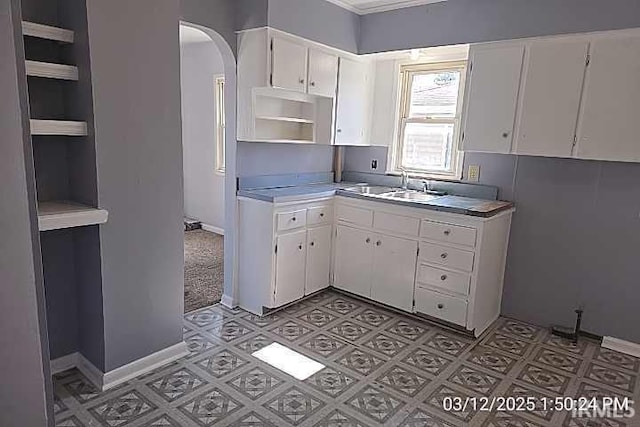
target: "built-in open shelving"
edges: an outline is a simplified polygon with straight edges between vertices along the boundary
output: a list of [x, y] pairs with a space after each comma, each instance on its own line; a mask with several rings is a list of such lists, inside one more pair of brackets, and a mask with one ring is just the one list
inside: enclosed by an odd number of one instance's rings
[[38, 203], [38, 223], [40, 231], [47, 231], [86, 226], [103, 224], [107, 222], [108, 218], [108, 211], [101, 209], [92, 207], [69, 201], [49, 201]]
[[22, 21], [22, 27], [23, 35], [33, 37], [65, 43], [74, 43], [74, 33], [73, 31], [57, 27], [41, 24], [26, 21]]
[[38, 61], [26, 60], [25, 63], [26, 72], [27, 76], [46, 78], [65, 80], [71, 80], [78, 81], [78, 69], [76, 66], [52, 63]]
[[45, 135], [68, 136], [87, 136], [87, 123], [82, 121], [47, 120], [39, 119], [30, 119], [31, 135]]
[[296, 117], [269, 116], [259, 116], [255, 119], [262, 120], [277, 121], [294, 123], [309, 124], [313, 124], [315, 120]]

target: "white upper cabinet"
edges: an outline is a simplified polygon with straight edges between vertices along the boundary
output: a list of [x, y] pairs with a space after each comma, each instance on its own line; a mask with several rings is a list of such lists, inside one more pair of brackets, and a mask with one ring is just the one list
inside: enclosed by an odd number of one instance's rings
[[370, 97], [372, 89], [372, 72], [370, 63], [340, 58], [336, 114], [335, 145], [367, 145], [367, 131], [370, 125], [371, 107]]
[[467, 89], [464, 125], [463, 129], [461, 150], [472, 151], [503, 153], [511, 153], [515, 117], [523, 58], [524, 46], [520, 44], [492, 45], [473, 46], [470, 50], [470, 62]]
[[[571, 39], [534, 41], [527, 46], [523, 71], [516, 138], [513, 151], [517, 154], [562, 157], [571, 157], [575, 138], [576, 126], [589, 44], [587, 38]], [[492, 104], [487, 105], [492, 108]]]
[[309, 52], [308, 79], [308, 94], [329, 97], [335, 97], [337, 84], [338, 72], [338, 57], [329, 53], [324, 52], [310, 47]]
[[590, 62], [587, 69], [578, 128], [578, 141], [575, 155], [580, 158], [640, 162], [640, 35], [628, 35], [630, 34], [597, 38], [592, 41], [590, 52]]
[[276, 88], [288, 89], [302, 92], [306, 92], [307, 84], [306, 78], [307, 74], [307, 47], [304, 45], [285, 38], [273, 37], [272, 42], [271, 73], [271, 85]]
[[465, 109], [461, 148], [466, 151], [472, 151], [629, 162], [640, 162], [640, 144], [637, 139], [640, 132], [640, 83], [640, 32], [635, 29], [594, 34], [551, 37], [513, 42], [495, 43], [473, 46], [470, 50], [470, 68], [465, 99]]

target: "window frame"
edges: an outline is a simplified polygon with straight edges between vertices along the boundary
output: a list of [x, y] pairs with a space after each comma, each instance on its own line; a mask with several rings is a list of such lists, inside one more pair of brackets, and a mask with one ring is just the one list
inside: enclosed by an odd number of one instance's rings
[[[463, 152], [459, 150], [459, 139], [464, 98], [467, 69], [467, 61], [451, 61], [449, 62], [401, 64], [399, 72], [399, 99], [397, 111], [397, 119], [392, 158], [392, 173], [398, 174], [404, 171], [413, 176], [428, 178], [456, 180], [460, 180], [462, 176]], [[452, 151], [452, 172], [444, 172], [433, 170], [406, 168], [402, 166], [402, 156], [404, 145], [404, 133], [407, 123], [442, 124], [454, 124]], [[431, 117], [409, 118], [412, 75], [439, 71], [455, 71], [460, 72], [460, 82], [455, 116], [453, 118]]]
[[224, 175], [225, 173], [225, 149], [226, 127], [226, 117], [224, 105], [224, 101], [225, 79], [224, 75], [216, 75], [214, 78], [214, 94], [216, 113], [215, 111], [216, 135], [216, 147], [215, 170], [216, 173]]

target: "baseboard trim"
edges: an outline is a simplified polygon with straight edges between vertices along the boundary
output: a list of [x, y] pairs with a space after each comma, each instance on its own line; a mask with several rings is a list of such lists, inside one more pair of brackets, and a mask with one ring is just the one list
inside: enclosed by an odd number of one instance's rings
[[203, 223], [201, 223], [201, 228], [206, 231], [218, 234], [224, 236], [224, 229], [211, 225]]
[[640, 358], [640, 344], [622, 340], [621, 339], [605, 336], [603, 339], [601, 346], [608, 349], [616, 351], [636, 357]]
[[220, 303], [221, 304], [226, 307], [230, 308], [234, 308], [237, 306], [237, 302], [233, 300], [233, 298], [225, 294], [222, 295]]
[[53, 374], [75, 367], [99, 390], [105, 391], [115, 387], [131, 379], [144, 374], [181, 358], [189, 354], [189, 351], [186, 343], [183, 341], [179, 343], [115, 369], [106, 373], [104, 373], [81, 354], [75, 353], [51, 361], [51, 369]]
[[75, 352], [55, 359], [50, 361], [50, 370], [52, 375], [54, 375], [76, 367], [78, 362], [79, 353]]

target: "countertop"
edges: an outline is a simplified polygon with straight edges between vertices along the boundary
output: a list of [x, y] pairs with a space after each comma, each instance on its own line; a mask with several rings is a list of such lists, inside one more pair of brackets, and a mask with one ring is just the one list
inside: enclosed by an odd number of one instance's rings
[[238, 196], [276, 203], [302, 201], [335, 195], [417, 208], [487, 218], [514, 207], [512, 202], [489, 200], [447, 195], [436, 197], [428, 201], [422, 201], [394, 199], [349, 191], [346, 189], [357, 184], [351, 183], [326, 183], [276, 188], [252, 190], [238, 190]]

